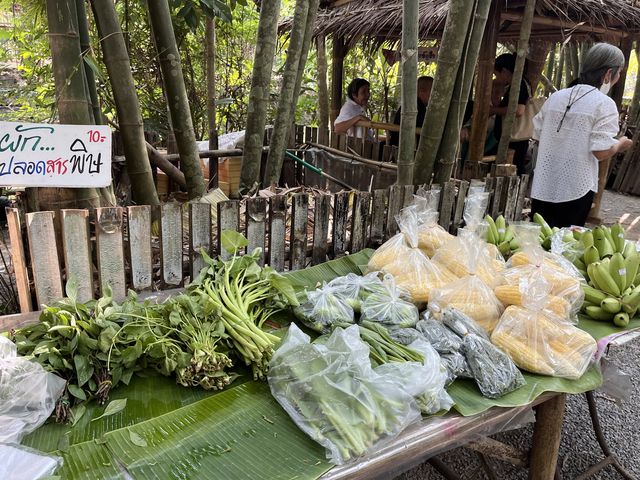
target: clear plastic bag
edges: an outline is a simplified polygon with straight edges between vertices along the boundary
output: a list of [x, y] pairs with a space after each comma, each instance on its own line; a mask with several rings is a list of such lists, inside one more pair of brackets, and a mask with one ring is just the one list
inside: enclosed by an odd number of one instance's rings
[[[293, 420], [304, 432], [327, 449], [327, 457], [332, 463], [340, 464], [367, 453], [379, 442], [391, 439], [413, 422], [420, 418], [420, 411], [412, 395], [398, 385], [408, 385], [404, 379], [392, 379], [373, 371], [369, 358], [369, 347], [360, 339], [358, 326], [352, 326], [346, 329], [336, 328], [323, 344], [310, 343], [310, 338], [292, 324], [280, 347], [274, 354], [270, 364], [268, 380], [272, 394]], [[418, 384], [410, 388], [421, 389]]]
[[447, 371], [438, 354], [429, 343], [419, 338], [408, 346], [423, 355], [424, 360], [422, 365], [416, 362], [391, 362], [383, 364], [375, 368], [375, 373], [398, 382], [398, 388], [404, 389], [414, 397], [422, 413], [428, 415], [443, 411], [447, 411], [453, 406], [454, 402], [445, 389], [446, 383], [448, 378]]
[[354, 323], [354, 310], [337, 292], [335, 287], [331, 287], [325, 284], [323, 287], [313, 291], [306, 292], [306, 301], [301, 302], [300, 306], [294, 308], [294, 313], [298, 319], [302, 321], [306, 326], [320, 333], [326, 333], [331, 330], [331, 326], [335, 323]]
[[506, 282], [512, 285], [526, 283], [534, 271], [539, 271], [551, 286], [549, 294], [563, 299], [569, 303], [568, 316], [572, 322], [577, 323], [577, 315], [584, 301], [584, 293], [581, 285], [584, 279], [578, 270], [565, 258], [560, 255], [544, 251], [538, 242], [539, 226], [534, 224], [526, 223], [519, 223], [514, 226], [522, 244], [522, 249], [511, 257], [507, 263], [508, 268], [504, 275]]
[[435, 192], [429, 191], [423, 193], [419, 192], [414, 198], [414, 203], [413, 205], [416, 210], [418, 218], [418, 223], [417, 236], [418, 246], [428, 257], [432, 257], [439, 248], [452, 240], [454, 236], [447, 232], [442, 226], [438, 224], [439, 213], [437, 209], [438, 208], [439, 192], [436, 196]]
[[506, 267], [505, 261], [493, 245], [488, 244], [477, 235], [475, 230], [460, 229], [456, 237], [437, 251], [432, 260], [441, 270], [450, 272], [454, 277], [463, 278], [474, 274], [490, 287], [500, 284], [502, 280], [501, 274]]
[[474, 325], [474, 321], [452, 308], [447, 308], [442, 312], [443, 322], [456, 333], [461, 336], [463, 344], [462, 350], [464, 354], [471, 373], [482, 394], [489, 398], [498, 398], [526, 384], [524, 378], [511, 358], [487, 339], [481, 332], [480, 328]]
[[408, 293], [412, 302], [419, 305], [423, 304], [429, 301], [431, 289], [446, 285], [457, 278], [446, 270], [440, 268], [431, 261], [418, 247], [418, 231], [419, 217], [416, 208], [407, 207], [401, 211], [397, 218], [400, 232], [383, 244], [371, 257], [367, 268], [367, 272], [380, 271], [394, 276], [397, 286]]
[[447, 380], [446, 385], [450, 384], [458, 378], [474, 378], [464, 355], [459, 352], [451, 352], [449, 353], [440, 354], [442, 363], [447, 370]]
[[46, 477], [52, 476], [55, 472], [63, 463], [63, 459], [57, 456], [45, 454], [37, 451], [30, 448], [15, 444], [6, 444], [0, 443], [0, 477], [4, 480], [35, 480]]
[[408, 346], [414, 341], [420, 338], [424, 338], [420, 332], [414, 328], [388, 328], [389, 335], [394, 341], [402, 345]]
[[369, 321], [383, 324], [387, 326], [406, 328], [415, 326], [419, 319], [419, 313], [417, 307], [413, 304], [402, 299], [402, 291], [396, 288], [395, 279], [389, 275], [385, 275], [383, 284], [385, 289], [384, 293], [372, 293], [361, 303], [361, 321]]
[[549, 285], [540, 273], [530, 278], [530, 282], [521, 287], [527, 291], [523, 307], [509, 306], [491, 336], [492, 342], [508, 354], [520, 368], [535, 373], [557, 377], [576, 379], [584, 374], [597, 349], [596, 341], [587, 333], [571, 324], [565, 316], [558, 316], [547, 310]]
[[341, 297], [345, 302], [353, 308], [355, 312], [360, 312], [362, 301], [368, 297], [371, 293], [382, 293], [386, 292], [386, 288], [380, 279], [376, 271], [367, 275], [362, 276], [352, 273], [333, 279], [327, 284], [337, 296]]
[[61, 378], [44, 370], [40, 364], [16, 355], [15, 345], [8, 339], [0, 336], [0, 402], [0, 443], [19, 443], [23, 436], [35, 430], [47, 420], [53, 411], [57, 401], [64, 391], [66, 382]]
[[441, 289], [434, 290], [428, 306], [429, 310], [436, 315], [446, 307], [450, 307], [462, 312], [477, 322], [486, 332], [491, 333], [500, 318], [504, 309], [502, 302], [497, 298], [492, 288], [474, 274], [460, 279]]

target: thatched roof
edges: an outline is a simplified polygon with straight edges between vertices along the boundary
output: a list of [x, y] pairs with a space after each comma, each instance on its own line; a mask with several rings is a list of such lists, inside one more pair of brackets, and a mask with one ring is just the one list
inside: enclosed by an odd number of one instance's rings
[[[640, 0], [538, 0], [532, 34], [532, 39], [562, 40], [571, 35], [572, 39], [591, 37], [595, 39], [608, 39], [619, 38], [630, 33], [640, 31]], [[349, 45], [362, 40], [379, 44], [385, 41], [396, 41], [401, 37], [402, 14], [402, 0], [333, 0], [322, 3], [325, 8], [319, 12], [315, 27], [315, 34], [334, 35], [343, 36]], [[419, 34], [421, 39], [438, 38], [444, 25], [448, 8], [448, 0], [420, 0]], [[493, 0], [504, 2], [500, 39], [504, 41], [517, 39], [524, 0]], [[285, 21], [280, 26], [283, 33], [290, 29], [290, 21]]]

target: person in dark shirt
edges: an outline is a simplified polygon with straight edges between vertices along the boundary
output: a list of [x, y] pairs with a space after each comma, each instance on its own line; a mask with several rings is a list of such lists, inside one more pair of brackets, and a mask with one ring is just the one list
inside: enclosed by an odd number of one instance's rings
[[[433, 78], [429, 76], [420, 76], [417, 81], [417, 102], [418, 112], [416, 120], [416, 127], [420, 128], [423, 124], [426, 113], [426, 109], [430, 98], [433, 82]], [[399, 146], [399, 132], [390, 132], [390, 145]], [[394, 116], [393, 123], [400, 126], [401, 114], [401, 107], [399, 107]]]
[[[496, 58], [494, 65], [495, 82], [505, 86], [506, 90], [498, 105], [493, 105], [490, 110], [491, 115], [496, 115], [493, 134], [498, 144], [502, 134], [503, 117], [507, 114], [509, 99], [510, 87], [515, 67], [516, 58], [516, 54], [503, 54]], [[513, 162], [516, 166], [519, 175], [525, 173], [525, 160], [529, 144], [528, 140], [509, 142], [509, 148], [515, 150]], [[525, 112], [525, 108], [528, 101], [531, 96], [531, 88], [528, 82], [523, 76], [521, 81], [517, 107], [516, 112], [516, 117], [521, 117]], [[497, 144], [491, 151], [487, 152], [488, 156], [497, 154]]]

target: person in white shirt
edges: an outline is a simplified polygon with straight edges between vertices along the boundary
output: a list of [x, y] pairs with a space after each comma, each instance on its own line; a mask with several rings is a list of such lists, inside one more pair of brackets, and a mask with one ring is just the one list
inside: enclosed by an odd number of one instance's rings
[[351, 81], [347, 89], [347, 99], [342, 107], [338, 116], [334, 122], [334, 131], [338, 134], [346, 134], [353, 137], [362, 138], [366, 135], [366, 129], [362, 127], [356, 127], [355, 124], [361, 120], [369, 120], [365, 115], [365, 109], [368, 103], [370, 96], [370, 83], [366, 80], [361, 78], [357, 78]]
[[629, 149], [633, 142], [625, 136], [616, 138], [619, 132], [618, 113], [615, 102], [606, 94], [619, 79], [625, 60], [622, 50], [610, 44], [600, 43], [593, 46], [586, 55], [579, 77], [575, 85], [552, 94], [533, 120], [534, 130], [533, 138], [539, 141], [539, 145], [531, 192], [532, 204], [532, 215], [539, 212], [551, 226], [564, 227], [573, 225], [584, 226], [594, 197], [598, 189], [598, 169], [601, 162]]

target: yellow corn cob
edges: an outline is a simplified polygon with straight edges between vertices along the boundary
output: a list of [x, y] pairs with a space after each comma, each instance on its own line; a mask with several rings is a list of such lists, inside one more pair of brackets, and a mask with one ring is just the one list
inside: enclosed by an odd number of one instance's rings
[[436, 226], [424, 227], [419, 230], [418, 235], [418, 247], [426, 253], [430, 258], [434, 255], [436, 250], [451, 240], [454, 237], [437, 224]]
[[546, 375], [554, 375], [554, 369], [548, 364], [546, 359], [533, 348], [525, 342], [517, 338], [510, 335], [504, 331], [500, 330], [494, 332], [491, 337], [491, 341], [509, 355], [518, 367], [531, 372]]
[[[519, 287], [515, 285], [502, 285], [495, 287], [494, 292], [497, 298], [505, 305], [512, 305], [523, 306], [523, 297]], [[569, 313], [570, 305], [565, 299], [555, 296], [549, 296], [545, 303], [544, 309], [546, 309], [562, 317], [566, 317]]]

